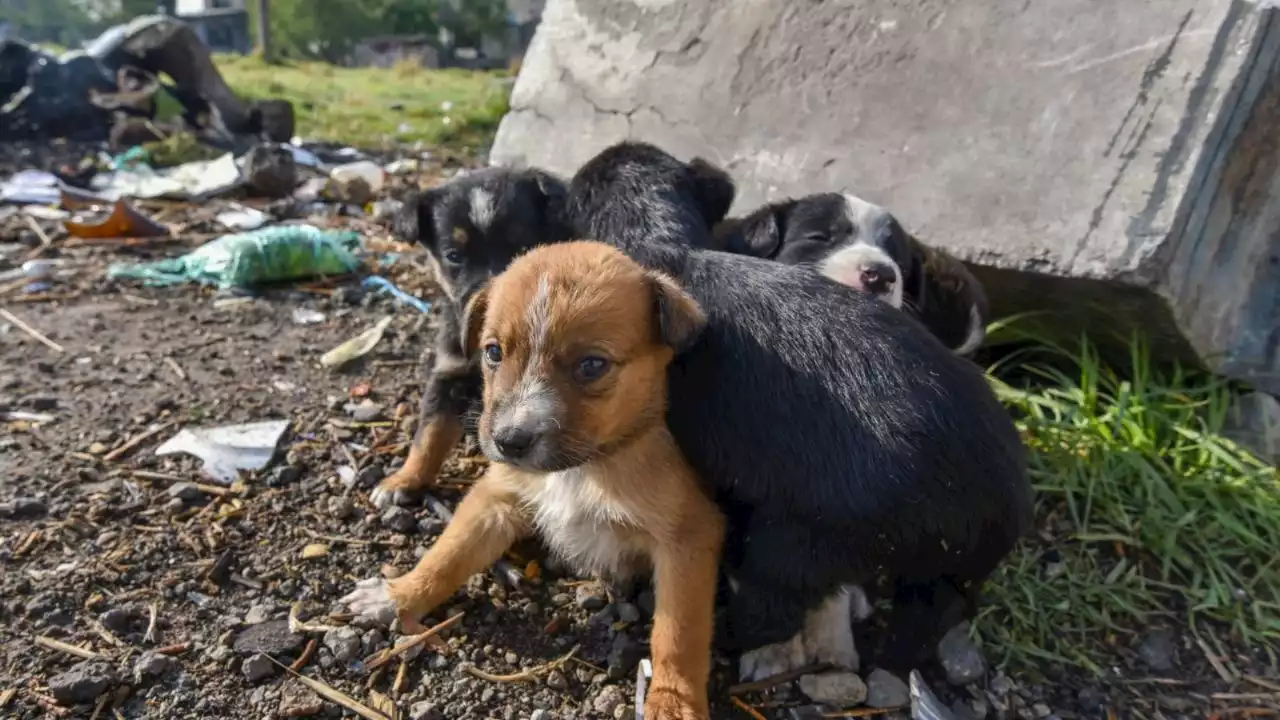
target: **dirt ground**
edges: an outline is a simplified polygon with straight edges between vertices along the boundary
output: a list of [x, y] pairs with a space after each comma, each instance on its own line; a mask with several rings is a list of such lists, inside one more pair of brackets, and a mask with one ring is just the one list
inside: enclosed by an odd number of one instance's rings
[[[0, 711], [4, 717], [237, 718], [355, 716], [311, 692], [264, 654], [369, 705], [410, 718], [634, 718], [634, 666], [645, 653], [651, 594], [614, 598], [595, 583], [560, 574], [537, 546], [523, 547], [508, 560], [525, 577], [515, 589], [490, 574], [477, 576], [426, 624], [464, 613], [443, 635], [448, 645], [402, 656], [371, 672], [366, 664], [395, 640], [387, 629], [350, 617], [338, 600], [360, 579], [406, 571], [446, 523], [425, 506], [378, 512], [366, 499], [373, 484], [402, 461], [416, 411], [423, 353], [430, 345], [434, 317], [359, 288], [358, 280], [279, 287], [249, 297], [192, 286], [152, 289], [102, 278], [107, 263], [181, 252], [197, 244], [198, 232], [175, 244], [143, 243], [135, 247], [45, 248], [43, 255], [69, 259], [78, 272], [43, 294], [7, 290], [0, 305], [60, 347], [57, 351], [3, 320], [0, 333], [0, 410], [52, 415], [53, 422], [7, 421], [0, 428]], [[1135, 693], [1065, 674], [1052, 687], [1017, 683], [988, 671], [967, 687], [951, 688], [937, 669], [925, 677], [962, 718], [1106, 717], [1105, 705], [1123, 706]], [[201, 476], [198, 460], [184, 455], [156, 456], [153, 450], [179, 430], [272, 419], [290, 420], [274, 464], [228, 488]], [[336, 372], [319, 367], [320, 355], [390, 315], [393, 320], [374, 351]], [[806, 704], [796, 688], [786, 685], [742, 699], [764, 717], [817, 717], [794, 709]], [[451, 460], [435, 496], [451, 507], [485, 463], [462, 452]], [[11, 218], [0, 227], [6, 270], [41, 243], [25, 219]], [[434, 289], [419, 260], [408, 254], [383, 271], [407, 289], [429, 299]], [[728, 700], [731, 663], [719, 658], [713, 687], [718, 719], [751, 717]], [[1185, 694], [1185, 684], [1141, 686], [1137, 698]], [[1173, 699], [1163, 717], [1196, 716], [1197, 702]], [[497, 676], [533, 670], [534, 682], [476, 676], [469, 667]], [[329, 218], [376, 236], [380, 231], [364, 221]], [[299, 324], [299, 308], [324, 314], [321, 323]], [[290, 633], [290, 611], [313, 628]], [[198, 210], [177, 208], [169, 215], [181, 220]], [[575, 649], [573, 658], [543, 669]], [[197, 217], [187, 227], [208, 230]]]

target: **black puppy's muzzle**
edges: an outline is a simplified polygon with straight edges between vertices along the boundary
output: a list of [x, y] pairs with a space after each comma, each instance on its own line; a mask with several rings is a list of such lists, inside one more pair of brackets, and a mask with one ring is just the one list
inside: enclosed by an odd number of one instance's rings
[[862, 289], [866, 292], [879, 295], [887, 294], [892, 291], [897, 275], [895, 268], [886, 263], [874, 262], [863, 266], [859, 272], [859, 278]]

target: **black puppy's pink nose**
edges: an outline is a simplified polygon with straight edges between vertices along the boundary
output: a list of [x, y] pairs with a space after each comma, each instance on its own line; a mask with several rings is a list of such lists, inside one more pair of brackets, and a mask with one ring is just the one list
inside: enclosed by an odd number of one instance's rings
[[859, 276], [863, 291], [875, 294], [885, 294], [892, 288], [896, 275], [893, 268], [887, 264], [881, 263], [874, 263], [863, 268]]

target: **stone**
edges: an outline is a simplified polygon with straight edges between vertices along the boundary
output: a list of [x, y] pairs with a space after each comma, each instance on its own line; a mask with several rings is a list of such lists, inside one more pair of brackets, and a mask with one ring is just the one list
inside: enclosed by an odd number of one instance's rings
[[329, 497], [327, 504], [329, 513], [337, 519], [344, 520], [350, 517], [355, 509], [354, 503], [350, 498], [343, 496]]
[[636, 668], [643, 656], [643, 649], [635, 639], [624, 633], [621, 633], [614, 637], [608, 659], [607, 674], [611, 680], [619, 680], [635, 676]]
[[45, 516], [48, 511], [47, 504], [38, 499], [21, 497], [6, 503], [0, 503], [0, 517], [6, 517], [16, 519], [36, 519]]
[[323, 639], [324, 646], [329, 649], [336, 661], [343, 665], [348, 665], [359, 658], [363, 646], [361, 633], [353, 627], [338, 627], [326, 632]]
[[306, 717], [320, 713], [324, 708], [324, 701], [315, 693], [295, 679], [290, 679], [282, 685], [280, 693], [280, 702], [277, 712], [277, 716], [287, 718]]
[[380, 518], [381, 524], [388, 529], [400, 533], [409, 533], [417, 527], [417, 521], [413, 512], [402, 507], [397, 506], [393, 506], [384, 511]]
[[[988, 290], [995, 318], [1039, 308], [1054, 311], [1035, 327], [1069, 340], [1102, 326], [1122, 339], [1140, 328], [1156, 339], [1155, 357], [1192, 359], [1270, 393], [1280, 393], [1280, 305], [1274, 302], [1280, 278], [1273, 233], [1280, 210], [1280, 195], [1273, 185], [1280, 156], [1274, 130], [1280, 123], [1280, 83], [1271, 81], [1280, 66], [1266, 3], [1199, 0], [1123, 4], [1099, 14], [1090, 0], [1035, 4], [1007, 13], [982, 0], [797, 4], [790, 0], [590, 3], [579, 0], [548, 0], [489, 155], [494, 165], [535, 166], [568, 176], [599, 150], [624, 138], [650, 140], [685, 160], [697, 154], [725, 167], [739, 183], [733, 214], [743, 214], [769, 200], [846, 189], [892, 210], [914, 234], [971, 262]], [[979, 28], [985, 40], [978, 49], [969, 40]]]
[[354, 421], [359, 422], [375, 422], [381, 418], [384, 409], [381, 405], [367, 401], [357, 403], [350, 403], [345, 405], [345, 409]]
[[153, 651], [148, 651], [143, 653], [135, 663], [133, 668], [134, 682], [139, 685], [157, 680], [180, 668], [180, 663], [173, 658]]
[[804, 695], [817, 702], [843, 708], [861, 704], [867, 699], [868, 687], [857, 674], [850, 672], [826, 672], [826, 673], [802, 675], [798, 682], [800, 690]]
[[79, 662], [68, 670], [49, 679], [48, 684], [50, 694], [63, 705], [91, 704], [117, 680], [116, 675], [108, 665], [100, 661], [91, 661]]
[[177, 482], [170, 486], [167, 491], [170, 498], [178, 499], [185, 503], [200, 501], [205, 495], [195, 483], [185, 482]]
[[412, 704], [409, 708], [409, 720], [443, 720], [444, 717], [438, 708], [437, 704], [430, 701], [421, 701]]
[[1173, 671], [1176, 665], [1175, 661], [1177, 649], [1175, 633], [1169, 629], [1162, 628], [1149, 631], [1142, 636], [1136, 648], [1136, 652], [1143, 663], [1153, 671], [1164, 673]]
[[277, 667], [268, 656], [262, 653], [257, 653], [244, 660], [241, 667], [241, 672], [249, 683], [257, 683], [276, 674]]
[[1274, 463], [1280, 463], [1280, 399], [1258, 391], [1234, 398], [1228, 408], [1223, 430], [1223, 434], [1240, 445], [1248, 449], [1262, 459]]
[[255, 625], [269, 620], [274, 612], [274, 607], [270, 605], [255, 605], [249, 609], [244, 618], [244, 623], [250, 625]]
[[133, 613], [125, 609], [119, 608], [114, 608], [103, 613], [99, 616], [99, 620], [105, 628], [115, 633], [124, 633], [129, 632], [136, 617]]
[[575, 593], [575, 601], [580, 608], [589, 612], [595, 612], [601, 610], [608, 604], [603, 588], [597, 582], [587, 582], [577, 587]]
[[866, 705], [873, 708], [896, 708], [910, 705], [910, 693], [907, 684], [893, 674], [881, 669], [876, 669], [866, 679]]
[[938, 644], [938, 658], [946, 673], [949, 683], [959, 686], [973, 682], [981, 678], [986, 672], [985, 660], [980, 650], [969, 637], [968, 623], [961, 623], [948, 632]]
[[551, 720], [551, 715], [549, 711], [544, 709], [539, 708], [534, 710], [529, 716], [529, 720]]
[[559, 670], [553, 670], [548, 673], [546, 680], [546, 685], [553, 690], [562, 691], [567, 690], [568, 686], [567, 680], [563, 673]]
[[242, 655], [262, 653], [275, 657], [284, 654], [292, 654], [301, 650], [305, 639], [303, 635], [290, 632], [287, 619], [265, 621], [247, 628], [237, 635], [233, 644], [233, 650]]
[[591, 702], [591, 706], [596, 712], [607, 716], [612, 715], [616, 708], [626, 703], [627, 699], [625, 694], [620, 687], [613, 685], [606, 685], [601, 688], [599, 692]]
[[373, 463], [360, 470], [357, 476], [356, 481], [358, 487], [366, 489], [376, 486], [385, 476], [385, 470], [381, 464]]
[[304, 471], [303, 468], [297, 465], [284, 465], [274, 469], [269, 475], [267, 482], [268, 486], [275, 488], [287, 486], [297, 482], [302, 476]]
[[262, 144], [251, 148], [245, 157], [242, 174], [248, 187], [258, 195], [269, 198], [281, 198], [291, 194], [298, 183], [298, 170], [294, 156], [288, 149], [274, 144]]
[[631, 603], [624, 602], [617, 605], [617, 613], [619, 621], [631, 624], [637, 623], [641, 620], [642, 615], [639, 607]]

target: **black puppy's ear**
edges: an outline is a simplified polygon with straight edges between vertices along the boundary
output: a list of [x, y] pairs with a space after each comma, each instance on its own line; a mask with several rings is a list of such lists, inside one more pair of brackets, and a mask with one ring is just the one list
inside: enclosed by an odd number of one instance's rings
[[422, 192], [413, 192], [405, 197], [403, 207], [396, 213], [392, 223], [392, 230], [397, 239], [407, 243], [414, 243], [429, 247], [434, 243], [434, 233], [433, 210], [438, 194], [433, 190]]
[[705, 313], [696, 301], [670, 277], [664, 274], [650, 271], [647, 275], [655, 294], [655, 310], [659, 333], [661, 340], [678, 354], [690, 348], [696, 342], [706, 325]]
[[930, 300], [927, 291], [928, 254], [930, 250], [910, 235], [906, 235], [910, 258], [910, 263], [904, 279], [904, 297], [919, 310], [924, 310]]
[[724, 241], [724, 249], [728, 252], [768, 259], [775, 257], [780, 249], [786, 230], [786, 222], [791, 204], [774, 204], [763, 207], [740, 220], [736, 231], [727, 232]]
[[528, 171], [534, 182], [539, 196], [539, 208], [548, 227], [555, 230], [567, 227], [567, 207], [568, 189], [566, 183], [558, 177], [543, 170], [532, 169]]
[[687, 164], [699, 208], [708, 226], [714, 226], [727, 216], [736, 194], [736, 188], [731, 178], [726, 171], [700, 157], [695, 157]]
[[480, 337], [488, 304], [488, 298], [489, 288], [485, 286], [475, 292], [467, 302], [462, 311], [461, 324], [461, 338], [463, 357], [472, 357], [479, 349]]

